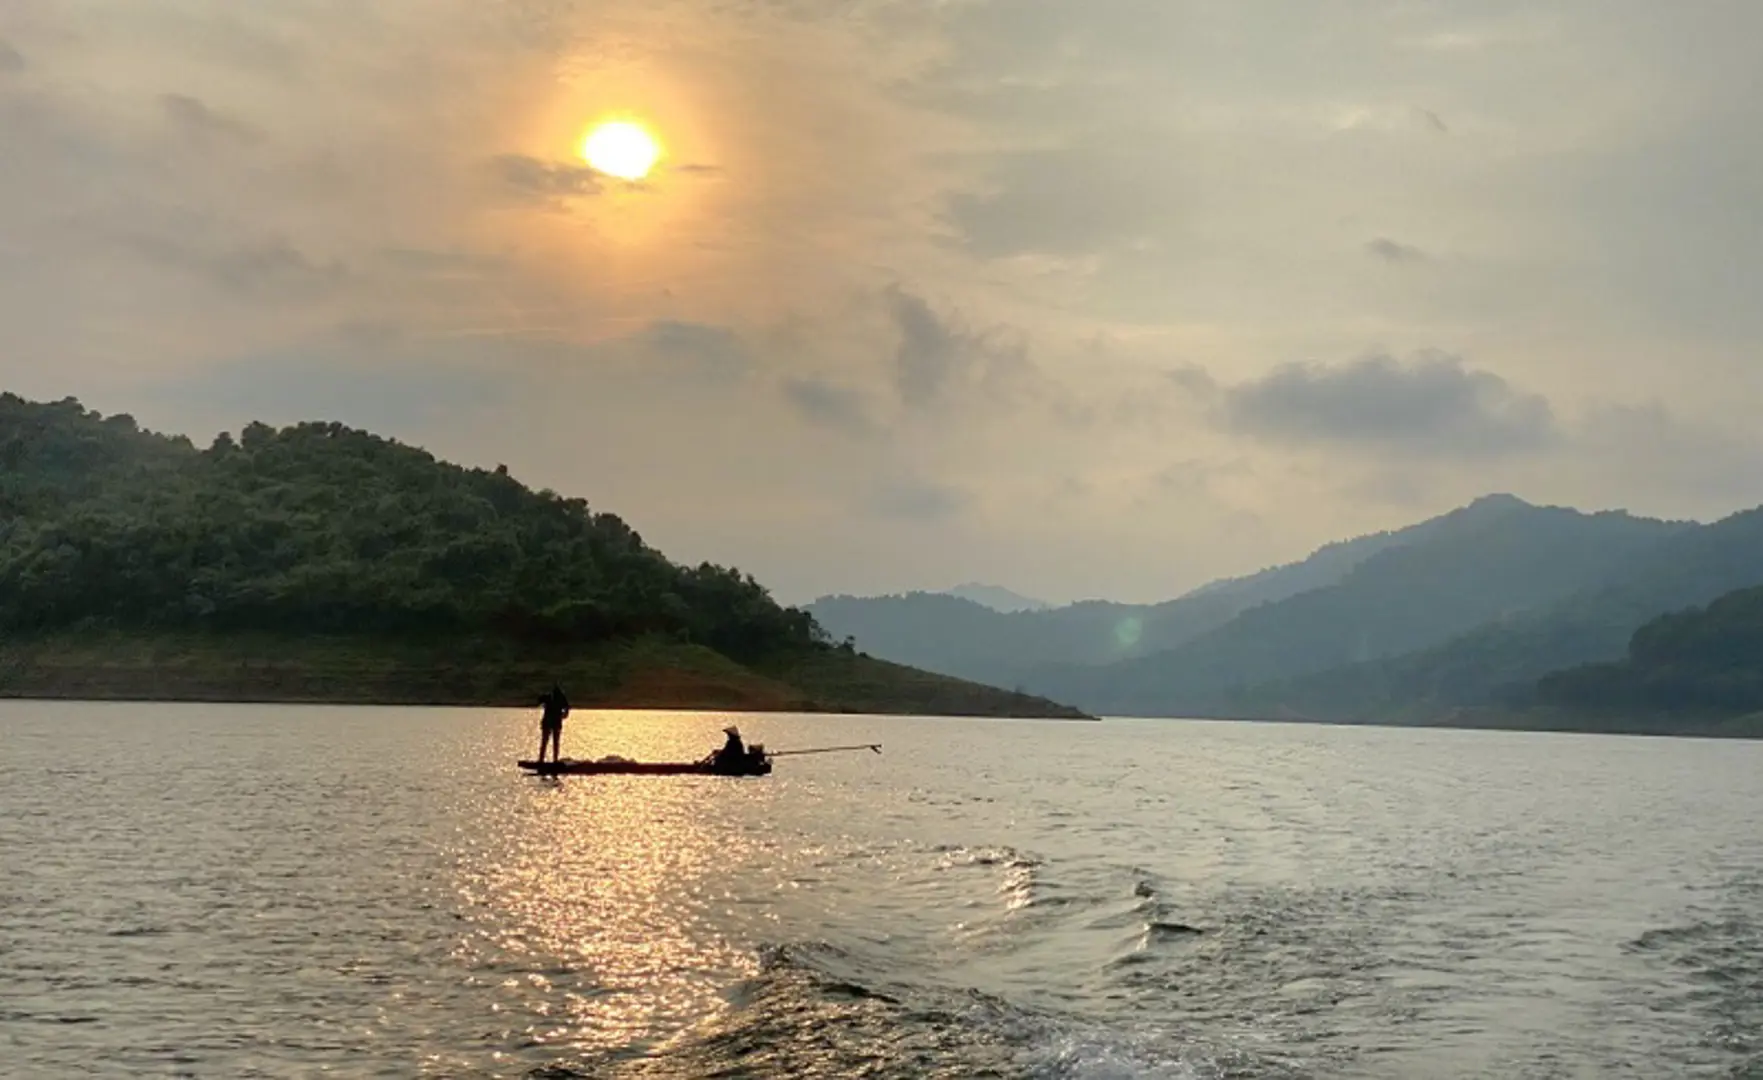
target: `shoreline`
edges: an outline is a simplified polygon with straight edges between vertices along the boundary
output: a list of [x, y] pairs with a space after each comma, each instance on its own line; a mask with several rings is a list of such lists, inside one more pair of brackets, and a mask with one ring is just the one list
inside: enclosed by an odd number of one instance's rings
[[532, 708], [541, 689], [561, 682], [577, 709], [723, 711], [764, 713], [1084, 720], [1099, 718], [1051, 700], [956, 679], [834, 649], [776, 656], [743, 665], [709, 649], [662, 638], [627, 639], [572, 647], [540, 647], [495, 638], [419, 642], [343, 637], [286, 638], [268, 635], [140, 635], [110, 633], [0, 642], [0, 700], [504, 708]]
[[[273, 705], [354, 708], [495, 709], [530, 711], [537, 707], [527, 701], [487, 700], [481, 701], [362, 698], [343, 695], [327, 697], [272, 696], [140, 695], [97, 696], [79, 693], [21, 693], [0, 689], [0, 702], [118, 705], [151, 705], [258, 706]], [[798, 707], [789, 705], [708, 703], [571, 701], [571, 715], [588, 712], [730, 713], [872, 718], [1005, 720], [1098, 723], [1105, 718], [1087, 715], [1048, 715], [1006, 712], [892, 712], [846, 707], [830, 707], [807, 702]]]
[[1334, 727], [1368, 727], [1417, 730], [1496, 731], [1548, 734], [1592, 735], [1739, 740], [1763, 740], [1763, 714], [1746, 714], [1737, 716], [1682, 718], [1674, 722], [1670, 717], [1637, 717], [1614, 714], [1574, 714], [1558, 712], [1492, 711], [1480, 714], [1461, 709], [1455, 714], [1420, 720], [1329, 719], [1289, 716], [1129, 716], [1117, 713], [1119, 719], [1146, 720], [1185, 720], [1226, 723], [1277, 724]]

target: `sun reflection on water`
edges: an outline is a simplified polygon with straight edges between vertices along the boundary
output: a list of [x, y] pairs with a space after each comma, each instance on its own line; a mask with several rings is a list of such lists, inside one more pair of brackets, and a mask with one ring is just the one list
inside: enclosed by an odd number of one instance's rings
[[722, 988], [757, 972], [752, 947], [728, 938], [729, 909], [744, 902], [735, 885], [739, 871], [767, 846], [739, 830], [716, 803], [763, 796], [727, 778], [601, 777], [530, 781], [499, 839], [487, 836], [480, 850], [462, 860], [458, 889], [461, 916], [471, 924], [455, 955], [477, 987], [489, 989], [502, 1046], [596, 1053], [649, 1051], [673, 1033], [717, 1015], [726, 1005]]

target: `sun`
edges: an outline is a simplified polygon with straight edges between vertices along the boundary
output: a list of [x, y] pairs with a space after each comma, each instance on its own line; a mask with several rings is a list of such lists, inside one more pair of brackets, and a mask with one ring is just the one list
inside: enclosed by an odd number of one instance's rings
[[610, 121], [597, 126], [588, 133], [581, 146], [581, 155], [590, 166], [603, 173], [626, 180], [638, 180], [647, 175], [661, 156], [661, 148], [655, 137], [640, 124], [629, 121]]

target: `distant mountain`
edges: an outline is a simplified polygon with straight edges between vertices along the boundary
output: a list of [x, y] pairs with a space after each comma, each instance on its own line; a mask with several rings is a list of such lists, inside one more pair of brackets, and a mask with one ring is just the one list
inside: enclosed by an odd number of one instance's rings
[[833, 639], [852, 637], [863, 651], [892, 661], [969, 679], [1009, 687], [1034, 663], [1076, 658], [1077, 663], [1107, 662], [1124, 654], [1116, 631], [1137, 607], [1093, 602], [1042, 612], [1001, 613], [968, 599], [942, 593], [916, 592], [878, 597], [826, 596], [808, 606], [808, 611]]
[[1555, 604], [1482, 626], [1454, 639], [1412, 653], [1256, 687], [1237, 694], [1227, 706], [1237, 711], [1295, 713], [1318, 718], [1406, 719], [1460, 706], [1513, 705], [1530, 703], [1537, 680], [1554, 671], [1590, 663], [1619, 661], [1637, 629], [1659, 616], [1708, 603], [1728, 592], [1763, 585], [1763, 507], [1738, 513], [1708, 525], [1685, 528], [1632, 555], [1589, 586]]
[[[1245, 608], [1302, 587], [1305, 577], [1281, 567], [1156, 605], [1089, 600], [1055, 608], [1001, 612], [973, 599], [945, 593], [918, 592], [878, 597], [823, 596], [806, 609], [834, 639], [854, 638], [860, 647], [876, 656], [945, 674], [1002, 686], [1015, 685], [1029, 672], [1048, 664], [1104, 664], [1179, 644], [1227, 622]], [[1345, 564], [1339, 553], [1325, 556], [1338, 566]]]
[[1022, 595], [1004, 587], [982, 583], [968, 582], [945, 591], [947, 595], [968, 600], [997, 612], [1008, 614], [1023, 611], [1040, 611], [1048, 609], [1052, 606], [1044, 601]]
[[[1477, 528], [1479, 524], [1534, 508], [1510, 495], [1489, 495], [1459, 509], [1399, 530], [1381, 532], [1324, 546], [1304, 560], [1213, 583], [1170, 601], [1156, 604], [1129, 604], [1093, 600], [1040, 611], [1000, 612], [961, 597], [923, 592], [881, 597], [828, 596], [809, 604], [808, 611], [836, 639], [851, 637], [873, 655], [947, 674], [1007, 687], [1045, 677], [1053, 667], [1106, 665], [1175, 649], [1219, 629], [1246, 612], [1338, 584], [1367, 561], [1394, 551]], [[1620, 531], [1622, 515], [1614, 515], [1612, 531]]]
[[[1247, 687], [1424, 649], [1493, 622], [1547, 607], [1608, 578], [1619, 566], [1695, 526], [1633, 517], [1625, 513], [1585, 514], [1571, 509], [1534, 506], [1510, 496], [1492, 496], [1417, 526], [1358, 561], [1337, 582], [1243, 610], [1230, 620], [1174, 648], [1098, 667], [1051, 666], [1026, 675], [1024, 684], [1043, 692], [1051, 688], [1093, 711], [1149, 715], [1213, 715], [1234, 711], [1245, 698]], [[1302, 700], [1287, 706], [1301, 713]]]
[[1398, 531], [1385, 531], [1324, 545], [1303, 561], [1277, 566], [1244, 576], [1216, 580], [1186, 594], [1180, 599], [1227, 596], [1242, 598], [1244, 608], [1278, 601], [1297, 594], [1336, 583], [1364, 560], [1388, 548], [1402, 545], [1422, 536], [1441, 519], [1435, 519]]

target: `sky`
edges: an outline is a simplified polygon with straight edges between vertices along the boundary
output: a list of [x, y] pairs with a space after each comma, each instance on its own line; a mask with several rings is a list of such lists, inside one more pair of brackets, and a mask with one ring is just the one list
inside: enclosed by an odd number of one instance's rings
[[[1300, 558], [1322, 543], [1417, 521], [1494, 491], [1545, 503], [1707, 520], [1762, 502], [1763, 178], [1763, 7], [1748, 0], [915, 0], [156, 0], [8, 0], [0, 9], [0, 389], [120, 413], [202, 443], [251, 421], [341, 420], [616, 511], [674, 559], [740, 565], [786, 602], [990, 581], [1045, 599], [1164, 600], [1211, 579]], [[664, 148], [655, 171], [633, 183], [595, 171], [579, 155], [582, 136], [608, 117], [643, 123]]]

